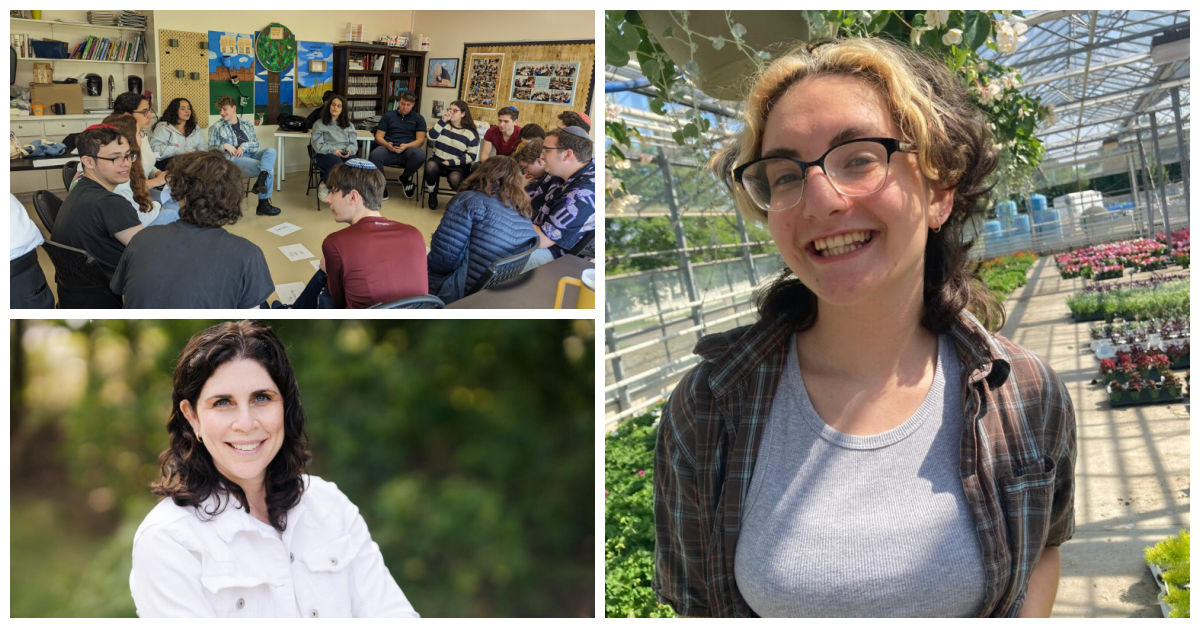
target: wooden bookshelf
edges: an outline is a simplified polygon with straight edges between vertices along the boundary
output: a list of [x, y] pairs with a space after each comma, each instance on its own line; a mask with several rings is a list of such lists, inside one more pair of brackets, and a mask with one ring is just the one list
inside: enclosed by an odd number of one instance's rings
[[375, 44], [345, 43], [334, 44], [334, 91], [346, 97], [351, 122], [356, 124], [364, 119], [396, 108], [399, 94], [405, 91], [413, 92], [420, 101], [426, 51], [413, 51]]

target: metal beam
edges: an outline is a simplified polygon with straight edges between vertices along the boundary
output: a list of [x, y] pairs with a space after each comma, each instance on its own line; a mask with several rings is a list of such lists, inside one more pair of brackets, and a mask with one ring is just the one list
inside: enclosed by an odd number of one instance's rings
[[1020, 69], [1035, 64], [1072, 56], [1100, 48], [1109, 47], [1113, 45], [1150, 37], [1179, 28], [1184, 25], [1190, 24], [1190, 20], [1182, 23], [1178, 23], [1120, 37], [1101, 41], [1081, 47], [1073, 48], [1047, 56], [1041, 56], [1028, 60], [1005, 65]]
[[1022, 81], [1022, 88], [1034, 87], [1040, 85], [1057, 81], [1071, 78], [1092, 72], [1097, 72], [1127, 65], [1151, 59], [1151, 55], [1147, 53], [1145, 54], [1138, 54], [1093, 66], [1089, 68], [1082, 68], [1075, 70], [1067, 71], [1059, 74], [1042, 77], [1027, 81]]

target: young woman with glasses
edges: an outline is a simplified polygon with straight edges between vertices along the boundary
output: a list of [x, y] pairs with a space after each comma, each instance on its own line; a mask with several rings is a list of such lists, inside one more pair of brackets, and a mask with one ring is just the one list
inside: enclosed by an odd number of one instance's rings
[[127, 113], [133, 116], [137, 123], [141, 158], [140, 162], [149, 188], [159, 188], [166, 183], [166, 172], [155, 167], [157, 156], [152, 148], [147, 132], [151, 128], [155, 114], [149, 99], [133, 92], [128, 92], [115, 97], [113, 109], [114, 113]]
[[682, 378], [662, 415], [655, 458], [656, 564], [653, 587], [682, 616], [1048, 616], [1058, 582], [1059, 545], [1073, 535], [1074, 416], [1070, 399], [1058, 377], [1039, 357], [996, 334], [1004, 312], [970, 270], [963, 228], [985, 210], [996, 156], [986, 121], [945, 66], [890, 42], [862, 39], [833, 42], [785, 55], [759, 74], [746, 103], [744, 129], [737, 143], [713, 159], [714, 169], [730, 183], [736, 205], [748, 217], [765, 222], [788, 268], [759, 296], [759, 323], [703, 338], [695, 349], [702, 361]]

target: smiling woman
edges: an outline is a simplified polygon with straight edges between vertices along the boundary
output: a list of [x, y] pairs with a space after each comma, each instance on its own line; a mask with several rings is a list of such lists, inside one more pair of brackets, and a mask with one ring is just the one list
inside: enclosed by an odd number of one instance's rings
[[304, 414], [291, 364], [279, 339], [270, 328], [256, 322], [221, 323], [194, 336], [181, 353], [174, 377], [173, 408], [168, 424], [170, 447], [160, 455], [161, 476], [153, 485], [155, 494], [165, 497], [147, 516], [135, 533], [130, 587], [139, 617], [415, 617], [416, 613], [390, 574], [356, 507], [331, 483], [304, 473], [309, 460]]
[[993, 333], [1004, 313], [969, 270], [963, 227], [983, 211], [996, 158], [986, 121], [945, 66], [888, 41], [863, 39], [826, 42], [780, 57], [758, 76], [746, 102], [746, 123], [738, 143], [712, 159], [717, 175], [727, 178], [740, 211], [766, 223], [788, 269], [759, 298], [759, 323], [701, 339], [695, 351], [703, 359], [676, 387], [661, 419], [655, 452], [656, 592], [681, 615], [744, 616], [1046, 616], [1052, 609], [1058, 578], [1058, 546], [1073, 535], [1074, 416], [1070, 398], [1056, 374], [1036, 355]]

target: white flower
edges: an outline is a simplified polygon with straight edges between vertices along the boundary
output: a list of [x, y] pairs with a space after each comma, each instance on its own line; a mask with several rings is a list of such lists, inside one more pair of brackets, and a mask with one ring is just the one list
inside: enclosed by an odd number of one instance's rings
[[925, 26], [922, 26], [913, 28], [910, 34], [911, 43], [915, 45], [919, 43], [922, 34], [927, 31], [932, 30], [932, 28]]
[[934, 28], [948, 24], [949, 10], [930, 10], [925, 13], [925, 22], [926, 26]]
[[963, 33], [962, 29], [952, 28], [947, 31], [942, 37], [942, 41], [944, 45], [953, 46], [962, 43], [963, 37]]
[[1022, 21], [1014, 21], [1013, 24], [1013, 29], [1017, 36], [1023, 36], [1028, 30], [1028, 26]]

